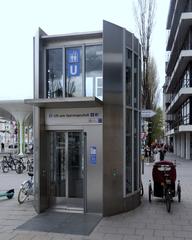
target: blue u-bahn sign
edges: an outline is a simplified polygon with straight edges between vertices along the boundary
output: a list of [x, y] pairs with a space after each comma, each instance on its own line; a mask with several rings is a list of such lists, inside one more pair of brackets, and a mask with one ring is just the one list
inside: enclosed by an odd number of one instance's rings
[[67, 48], [66, 55], [67, 71], [67, 76], [70, 77], [75, 77], [80, 75], [80, 49], [76, 48], [72, 49], [72, 48], [68, 49]]

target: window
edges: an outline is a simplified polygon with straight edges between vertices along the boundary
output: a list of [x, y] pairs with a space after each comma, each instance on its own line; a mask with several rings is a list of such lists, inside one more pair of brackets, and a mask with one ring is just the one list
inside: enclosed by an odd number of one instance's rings
[[182, 81], [181, 79], [182, 82], [181, 87], [190, 87], [190, 82], [191, 68], [189, 64], [184, 73], [184, 75]]
[[128, 49], [127, 48], [126, 55], [126, 105], [127, 105], [131, 106], [132, 104], [132, 51], [131, 51]]
[[63, 97], [63, 55], [63, 51], [60, 47], [59, 49], [48, 49], [46, 52], [46, 76], [47, 82], [46, 80], [47, 86], [47, 97], [50, 98]]
[[132, 111], [131, 109], [127, 109], [126, 112], [126, 194], [131, 193], [132, 191], [132, 143], [133, 145], [132, 138]]
[[139, 127], [138, 118], [138, 111], [134, 111], [134, 190], [136, 191], [138, 188], [138, 173], [139, 175], [138, 168], [138, 157], [139, 159], [138, 152], [139, 147], [138, 144], [139, 141], [138, 136]]
[[181, 120], [180, 124], [184, 124], [185, 125], [190, 124], [190, 99], [188, 99], [182, 104], [181, 109]]
[[87, 96], [95, 96], [100, 99], [102, 100], [103, 98], [103, 90], [102, 63], [102, 46], [100, 45], [96, 46], [87, 46], [85, 52], [85, 76], [86, 78], [85, 83], [86, 87], [85, 94]]
[[66, 59], [65, 70], [66, 70], [65, 77], [66, 80], [65, 85], [66, 97], [79, 97], [83, 96], [83, 87], [82, 68], [82, 48], [80, 47], [76, 48], [67, 48], [65, 52]]
[[139, 101], [139, 97], [140, 89], [139, 91], [141, 71], [140, 66], [140, 60], [135, 52], [133, 57], [133, 52], [127, 48], [126, 53], [126, 150], [125, 155], [126, 153], [125, 164], [125, 181], [126, 179], [125, 187], [126, 185], [125, 191], [126, 195], [138, 190], [139, 186], [139, 143], [139, 122], [140, 116], [139, 109], [140, 105]]
[[[102, 62], [102, 58], [103, 54], [102, 45], [96, 45], [92, 46], [85, 46], [85, 54], [83, 54], [83, 47], [71, 47], [63, 49], [64, 48], [46, 49], [46, 90], [48, 98], [69, 97], [95, 96], [101, 100], [103, 100], [103, 79]], [[82, 71], [85, 70], [85, 72]]]
[[103, 78], [101, 77], [96, 77], [96, 86], [95, 87], [96, 91], [95, 96], [101, 100], [103, 99]]
[[139, 74], [138, 69], [138, 58], [136, 54], [134, 54], [134, 105], [137, 109], [138, 105], [138, 72]]

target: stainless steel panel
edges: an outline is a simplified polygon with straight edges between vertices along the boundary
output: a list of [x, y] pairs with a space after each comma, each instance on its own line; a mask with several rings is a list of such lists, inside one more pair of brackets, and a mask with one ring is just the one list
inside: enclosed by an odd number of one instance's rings
[[126, 46], [127, 47], [130, 49], [132, 49], [132, 36], [133, 34], [127, 31], [125, 31], [125, 36], [126, 34], [125, 38]]
[[33, 107], [33, 128], [34, 146], [34, 151], [33, 155], [34, 159], [34, 207], [37, 213], [40, 213], [40, 196], [39, 192], [40, 186], [40, 154], [39, 150], [40, 140], [40, 109], [37, 107]]
[[45, 117], [44, 110], [37, 107], [34, 107], [33, 114], [33, 121], [34, 125], [33, 129], [34, 141], [34, 170], [35, 168], [34, 175], [34, 204], [35, 210], [39, 213], [43, 211], [48, 208], [49, 202], [49, 170], [49, 163], [47, 160], [48, 156], [47, 155], [47, 133], [44, 128], [45, 124], [44, 123]]
[[34, 63], [33, 67], [34, 75], [34, 99], [39, 98], [39, 40], [40, 36], [39, 35], [39, 30], [36, 35], [33, 39], [33, 55], [34, 59], [32, 60], [34, 60], [33, 65]]
[[[124, 175], [125, 147], [125, 94], [124, 96], [126, 86], [125, 81], [125, 67], [124, 63], [125, 59], [125, 48], [128, 47], [132, 50], [133, 54], [139, 54], [139, 42], [133, 35], [116, 25], [104, 21], [103, 28], [103, 98], [104, 102], [103, 107], [103, 113], [104, 117], [103, 126], [103, 216], [111, 215], [132, 209], [139, 205], [140, 199], [138, 191], [133, 192], [130, 196], [124, 197], [123, 181], [125, 181]], [[135, 178], [138, 182], [140, 173], [139, 166], [134, 172], [134, 164], [133, 166], [132, 172], [136, 174]], [[137, 134], [136, 138], [138, 142], [134, 143], [139, 145], [139, 118], [137, 118]], [[134, 87], [131, 92], [140, 94], [140, 91], [134, 91]], [[134, 82], [134, 74], [132, 74], [132, 82]], [[139, 156], [135, 161], [135, 162], [139, 163]], [[137, 87], [139, 87], [139, 83], [138, 81]], [[133, 104], [131, 108], [135, 108]], [[134, 155], [132, 157], [134, 163], [134, 160]], [[132, 179], [133, 183], [134, 185], [134, 179]], [[140, 57], [138, 56], [138, 62]], [[133, 118], [132, 122], [135, 122]], [[133, 144], [132, 148], [134, 148]]]
[[44, 86], [44, 70], [43, 65], [44, 67], [44, 60], [43, 62], [44, 55], [43, 42], [41, 39], [41, 37], [46, 35], [46, 33], [42, 30], [39, 28], [37, 33], [34, 39], [34, 45], [33, 43], [34, 49], [33, 48], [34, 64], [34, 98], [43, 98], [44, 96], [45, 89]]
[[[85, 189], [84, 193], [85, 203], [85, 211], [88, 212], [92, 212], [101, 213], [102, 215], [103, 203], [103, 143], [102, 139], [103, 133], [103, 128], [101, 124], [95, 125], [86, 125], [82, 126], [82, 125], [77, 126], [73, 125], [69, 126], [59, 126], [59, 131], [73, 131], [80, 130], [86, 134], [85, 142], [86, 146], [85, 147], [85, 156], [84, 160], [86, 161], [85, 166], [85, 171], [86, 171], [84, 176], [85, 182]], [[90, 150], [92, 146], [96, 147], [96, 164], [91, 163], [90, 158]], [[57, 126], [52, 126], [48, 129], [52, 131], [57, 130]], [[49, 156], [47, 161], [50, 161]], [[46, 147], [49, 148], [49, 146]], [[53, 200], [52, 203], [54, 203]]]
[[124, 153], [123, 147], [124, 143], [123, 124], [123, 45], [123, 29], [120, 27], [110, 23], [104, 21], [103, 26], [103, 94], [104, 106], [103, 111], [104, 111], [103, 134], [103, 215], [110, 215], [114, 214], [123, 210], [123, 162]]
[[138, 43], [139, 43], [138, 39], [134, 36], [134, 50], [138, 55]]
[[[84, 127], [84, 132], [86, 132], [87, 136], [87, 161], [86, 165], [87, 171], [86, 173], [87, 177], [86, 189], [87, 195], [86, 208], [87, 206], [87, 212], [93, 212], [102, 213], [103, 205], [103, 143], [102, 139], [103, 133], [102, 135], [103, 130], [102, 125], [94, 125], [92, 126], [88, 126]], [[93, 164], [91, 161], [90, 151], [92, 146], [96, 147], [96, 164]]]
[[50, 147], [47, 145], [47, 141], [48, 133], [49, 132], [45, 131], [45, 111], [44, 109], [40, 109], [40, 139], [39, 143], [40, 159], [39, 173], [40, 175], [40, 211], [42, 212], [46, 210], [49, 206], [49, 199], [50, 197], [49, 192], [50, 170], [50, 162], [48, 162], [48, 153], [47, 149]]

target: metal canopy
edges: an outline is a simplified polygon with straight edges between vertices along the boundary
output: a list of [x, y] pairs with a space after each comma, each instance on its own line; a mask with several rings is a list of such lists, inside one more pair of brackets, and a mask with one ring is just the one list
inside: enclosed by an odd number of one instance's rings
[[103, 105], [103, 102], [97, 98], [95, 97], [73, 97], [75, 98], [69, 97], [71, 98], [62, 98], [36, 99], [26, 99], [25, 102], [27, 104], [36, 106], [42, 108], [62, 108], [60, 107], [67, 108], [75, 108], [100, 107]]

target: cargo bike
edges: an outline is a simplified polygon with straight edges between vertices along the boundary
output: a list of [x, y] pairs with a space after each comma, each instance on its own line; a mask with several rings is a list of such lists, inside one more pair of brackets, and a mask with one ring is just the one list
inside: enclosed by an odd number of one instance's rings
[[148, 193], [148, 197], [150, 204], [152, 199], [152, 195], [155, 197], [163, 198], [165, 200], [166, 206], [167, 211], [170, 212], [171, 210], [171, 204], [173, 200], [173, 198], [177, 196], [178, 198], [178, 202], [182, 201], [181, 200], [181, 188], [179, 179], [176, 188], [176, 166], [173, 162], [169, 161], [158, 161], [153, 165], [152, 174], [154, 184], [154, 188], [152, 190], [152, 186], [151, 179], [149, 182]]

